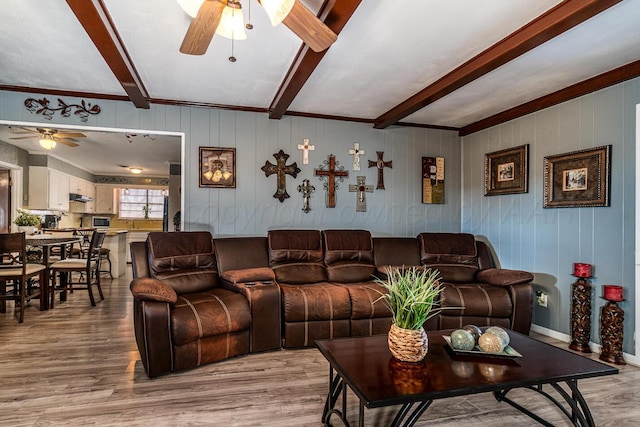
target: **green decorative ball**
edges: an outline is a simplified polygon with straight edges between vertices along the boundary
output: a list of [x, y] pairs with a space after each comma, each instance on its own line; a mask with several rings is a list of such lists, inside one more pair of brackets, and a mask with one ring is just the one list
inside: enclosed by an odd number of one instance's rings
[[471, 350], [475, 347], [476, 343], [474, 336], [468, 331], [463, 329], [459, 329], [452, 332], [450, 336], [451, 344], [454, 349], [461, 350]]
[[491, 326], [485, 330], [485, 333], [491, 333], [499, 337], [503, 343], [503, 346], [506, 347], [510, 342], [510, 338], [506, 330], [500, 327], [496, 326]]

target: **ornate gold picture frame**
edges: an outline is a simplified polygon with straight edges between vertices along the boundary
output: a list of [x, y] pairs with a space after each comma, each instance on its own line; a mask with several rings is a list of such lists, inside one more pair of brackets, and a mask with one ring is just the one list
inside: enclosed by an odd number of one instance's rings
[[524, 145], [507, 149], [485, 154], [485, 196], [522, 193], [528, 192], [528, 152], [529, 144]]
[[611, 145], [577, 151], [551, 156], [544, 157], [544, 195], [543, 208], [568, 207], [595, 207], [610, 206], [610, 157]]

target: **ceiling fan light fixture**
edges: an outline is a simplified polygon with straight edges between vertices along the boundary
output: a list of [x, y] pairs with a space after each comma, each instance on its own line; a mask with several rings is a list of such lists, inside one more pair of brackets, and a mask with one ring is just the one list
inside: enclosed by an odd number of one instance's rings
[[259, 0], [268, 15], [272, 25], [275, 26], [281, 23], [287, 16], [290, 12], [293, 7], [296, 0]]
[[177, 2], [186, 13], [194, 19], [197, 15], [199, 10], [202, 4], [206, 0], [177, 0]]
[[239, 1], [229, 0], [223, 10], [219, 25], [216, 30], [216, 33], [224, 37], [235, 40], [244, 40], [248, 38], [245, 31], [244, 18], [241, 5]]
[[51, 135], [46, 134], [39, 140], [39, 144], [45, 149], [50, 150], [56, 147], [56, 142]]
[[130, 172], [134, 174], [141, 174], [143, 170], [142, 168], [136, 167], [132, 167], [131, 169], [130, 167]]

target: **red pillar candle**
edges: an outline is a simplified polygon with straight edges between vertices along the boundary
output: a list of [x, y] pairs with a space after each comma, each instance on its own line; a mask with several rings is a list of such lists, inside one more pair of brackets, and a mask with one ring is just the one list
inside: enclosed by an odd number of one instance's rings
[[574, 263], [574, 271], [573, 275], [577, 277], [583, 278], [587, 278], [591, 277], [591, 266], [590, 264], [582, 263]]
[[624, 300], [623, 293], [623, 287], [615, 285], [603, 285], [604, 298], [609, 301], [614, 301], [619, 302]]

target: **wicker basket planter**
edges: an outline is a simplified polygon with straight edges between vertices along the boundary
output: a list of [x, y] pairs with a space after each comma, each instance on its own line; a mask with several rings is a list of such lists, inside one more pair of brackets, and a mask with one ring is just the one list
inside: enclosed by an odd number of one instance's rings
[[419, 362], [424, 359], [428, 351], [428, 338], [424, 328], [416, 329], [404, 329], [392, 324], [388, 336], [388, 342], [389, 348], [392, 354], [396, 359], [407, 362]]

